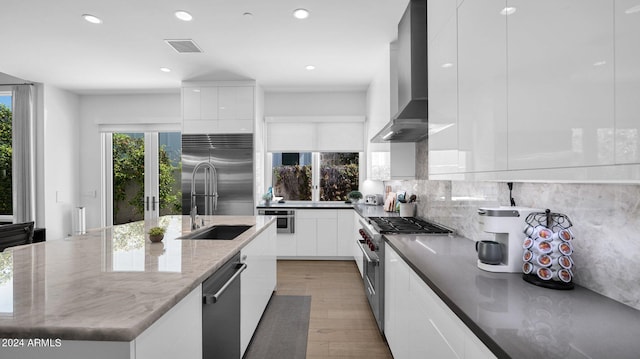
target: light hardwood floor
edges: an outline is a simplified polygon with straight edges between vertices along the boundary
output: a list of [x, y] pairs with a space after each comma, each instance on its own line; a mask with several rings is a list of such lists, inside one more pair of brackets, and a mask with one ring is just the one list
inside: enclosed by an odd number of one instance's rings
[[392, 358], [390, 351], [378, 329], [365, 295], [363, 283], [354, 261], [298, 261], [280, 260], [278, 264], [277, 290], [276, 295], [307, 295], [312, 297], [307, 349], [307, 359], [334, 358], [365, 358], [369, 359]]

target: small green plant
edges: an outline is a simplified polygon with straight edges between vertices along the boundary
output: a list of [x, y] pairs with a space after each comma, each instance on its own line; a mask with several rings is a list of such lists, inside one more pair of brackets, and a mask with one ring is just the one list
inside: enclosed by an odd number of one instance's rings
[[149, 229], [148, 234], [151, 236], [157, 236], [164, 235], [165, 231], [165, 229], [161, 227], [153, 227]]
[[363, 198], [363, 196], [361, 192], [357, 191], [353, 191], [349, 192], [348, 195], [347, 195], [349, 199], [354, 199], [358, 200], [362, 198]]

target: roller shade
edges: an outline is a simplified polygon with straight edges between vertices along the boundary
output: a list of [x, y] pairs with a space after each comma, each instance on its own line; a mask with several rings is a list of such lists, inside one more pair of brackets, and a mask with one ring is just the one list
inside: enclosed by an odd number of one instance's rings
[[336, 116], [302, 117], [291, 116], [293, 117], [266, 117], [267, 152], [364, 152], [364, 140], [365, 136], [364, 129], [365, 116]]

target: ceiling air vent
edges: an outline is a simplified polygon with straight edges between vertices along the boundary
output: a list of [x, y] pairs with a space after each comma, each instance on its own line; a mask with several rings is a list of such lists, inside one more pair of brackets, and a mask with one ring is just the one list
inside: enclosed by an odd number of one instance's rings
[[203, 52], [197, 45], [193, 40], [187, 39], [181, 39], [179, 40], [165, 40], [165, 42], [173, 48], [176, 52], [181, 53], [199, 53]]

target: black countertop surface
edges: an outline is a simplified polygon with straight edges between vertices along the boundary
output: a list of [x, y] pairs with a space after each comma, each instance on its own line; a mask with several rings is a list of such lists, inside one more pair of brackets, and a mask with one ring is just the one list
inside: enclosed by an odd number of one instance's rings
[[554, 290], [535, 286], [524, 281], [519, 273], [492, 273], [478, 269], [474, 242], [462, 237], [411, 235], [385, 235], [386, 241], [476, 335], [500, 358], [594, 358], [640, 358], [640, 311], [577, 285], [574, 290]]
[[353, 204], [341, 202], [323, 202], [301, 201], [288, 201], [284, 203], [271, 202], [269, 205], [262, 204], [255, 207], [258, 209], [351, 209], [355, 209], [357, 213], [364, 217], [376, 217], [395, 216], [399, 216], [399, 212], [388, 212], [384, 211], [383, 206], [378, 206], [363, 204], [364, 203]]

